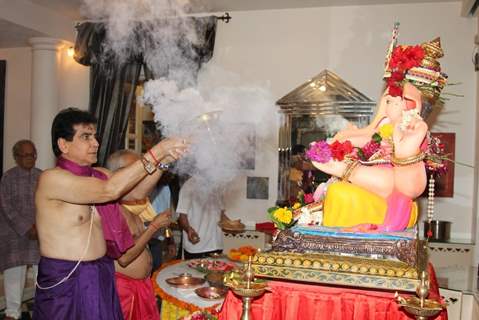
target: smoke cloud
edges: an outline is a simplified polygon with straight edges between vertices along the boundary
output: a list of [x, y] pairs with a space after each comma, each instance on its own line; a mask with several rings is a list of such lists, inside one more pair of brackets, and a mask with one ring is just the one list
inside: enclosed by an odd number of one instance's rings
[[[271, 140], [271, 126], [276, 129], [276, 116], [270, 116], [274, 101], [266, 85], [256, 86], [241, 85], [238, 76], [221, 69], [211, 62], [198, 71], [196, 64], [190, 59], [196, 54], [187, 47], [179, 45], [178, 39], [186, 40], [190, 43], [197, 44], [205, 27], [189, 19], [185, 19], [185, 9], [190, 3], [170, 0], [84, 0], [83, 14], [90, 18], [104, 21], [107, 32], [107, 40], [105, 46], [123, 60], [141, 52], [155, 79], [146, 82], [144, 86], [143, 102], [151, 106], [157, 123], [165, 136], [182, 136], [191, 139], [192, 145], [188, 156], [177, 163], [176, 170], [181, 174], [198, 175], [210, 182], [206, 187], [212, 190], [223, 187], [247, 169], [254, 169], [255, 147]], [[267, 152], [276, 152], [272, 147]]]

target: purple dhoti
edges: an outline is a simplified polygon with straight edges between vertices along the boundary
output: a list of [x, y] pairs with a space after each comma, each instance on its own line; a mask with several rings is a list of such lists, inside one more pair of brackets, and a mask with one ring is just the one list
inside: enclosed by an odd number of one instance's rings
[[[50, 289], [44, 289], [36, 288], [33, 320], [75, 319], [90, 320], [123, 320], [122, 312], [115, 286], [114, 267], [113, 260], [106, 256], [97, 260], [82, 262], [68, 280]], [[39, 265], [37, 281], [40, 287], [47, 287], [56, 284], [67, 275], [76, 266], [76, 261], [71, 261], [41, 257]]]

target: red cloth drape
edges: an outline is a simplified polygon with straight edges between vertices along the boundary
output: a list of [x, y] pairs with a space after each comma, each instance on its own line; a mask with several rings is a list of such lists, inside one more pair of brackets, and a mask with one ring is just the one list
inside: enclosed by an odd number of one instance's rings
[[[379, 291], [362, 289], [303, 284], [278, 281], [270, 281], [268, 286], [272, 289], [259, 298], [254, 300], [252, 304], [252, 315], [254, 320], [387, 320], [398, 320], [415, 319], [405, 314], [398, 306], [394, 299], [394, 292]], [[242, 303], [240, 298], [236, 296], [230, 291], [225, 300], [219, 315], [219, 320], [239, 320], [242, 312]], [[431, 286], [430, 299], [439, 299], [437, 281], [433, 270], [430, 266]], [[447, 313], [445, 309], [435, 320], [447, 320]]]

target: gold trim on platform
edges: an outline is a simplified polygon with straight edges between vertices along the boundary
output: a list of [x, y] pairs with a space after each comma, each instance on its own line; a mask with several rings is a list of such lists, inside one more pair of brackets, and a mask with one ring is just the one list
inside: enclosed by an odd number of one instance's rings
[[256, 276], [271, 278], [276, 278], [300, 281], [352, 286], [375, 288], [379, 288], [391, 290], [414, 291], [419, 283], [418, 270], [400, 261], [394, 261], [378, 260], [356, 257], [351, 257], [323, 254], [304, 254], [277, 252], [264, 252], [256, 255], [253, 260], [253, 269]]

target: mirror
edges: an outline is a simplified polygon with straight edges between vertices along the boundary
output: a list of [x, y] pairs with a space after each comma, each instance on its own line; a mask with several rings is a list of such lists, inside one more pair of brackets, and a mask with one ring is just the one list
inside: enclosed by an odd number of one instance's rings
[[334, 73], [328, 70], [324, 70], [315, 77], [309, 80], [277, 101], [281, 118], [279, 137], [279, 169], [278, 204], [282, 205], [296, 198], [299, 191], [312, 192], [319, 183], [327, 180], [329, 176], [313, 168], [309, 161], [304, 158], [304, 152], [312, 141], [322, 140], [332, 137], [336, 132], [349, 126], [364, 127], [370, 122], [376, 103], [347, 83]]

